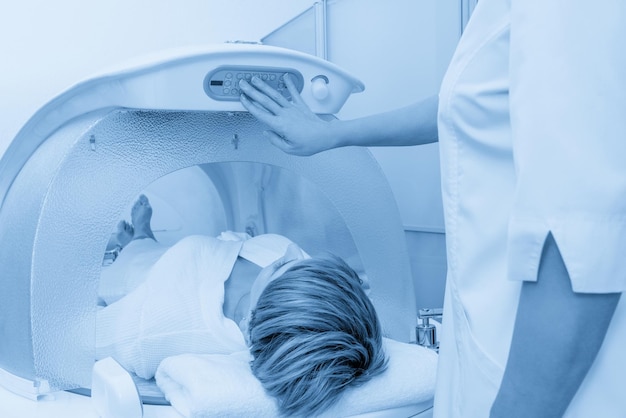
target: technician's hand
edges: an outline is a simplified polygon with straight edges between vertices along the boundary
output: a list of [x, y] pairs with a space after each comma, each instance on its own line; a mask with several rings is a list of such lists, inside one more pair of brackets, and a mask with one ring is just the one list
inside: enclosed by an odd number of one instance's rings
[[290, 77], [286, 74], [283, 79], [293, 100], [288, 100], [277, 91], [265, 83], [257, 77], [253, 77], [250, 84], [244, 80], [240, 81], [239, 86], [244, 93], [241, 97], [241, 102], [246, 109], [259, 120], [267, 125], [271, 129], [264, 132], [272, 144], [287, 153], [302, 156], [308, 156], [332, 148], [336, 146], [331, 127], [334, 122], [324, 121], [311, 111], [302, 98]]

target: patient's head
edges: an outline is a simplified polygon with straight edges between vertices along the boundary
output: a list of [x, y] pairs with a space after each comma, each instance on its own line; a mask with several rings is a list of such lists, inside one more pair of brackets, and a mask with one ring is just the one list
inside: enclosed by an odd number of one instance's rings
[[249, 324], [250, 350], [253, 356], [252, 369], [268, 393], [277, 398], [281, 412], [286, 415], [315, 415], [332, 405], [338, 399], [345, 388], [358, 385], [383, 372], [386, 366], [386, 358], [383, 351], [381, 327], [373, 305], [362, 288], [360, 279], [354, 270], [339, 258], [330, 257], [302, 260], [289, 267], [282, 275], [269, 283], [259, 298]]

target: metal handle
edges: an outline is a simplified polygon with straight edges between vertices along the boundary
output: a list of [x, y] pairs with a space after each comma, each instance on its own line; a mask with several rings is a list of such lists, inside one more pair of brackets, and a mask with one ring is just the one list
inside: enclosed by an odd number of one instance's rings
[[419, 309], [418, 313], [418, 317], [419, 319], [429, 321], [427, 320], [431, 318], [442, 317], [443, 312], [443, 308], [429, 308], [425, 309]]

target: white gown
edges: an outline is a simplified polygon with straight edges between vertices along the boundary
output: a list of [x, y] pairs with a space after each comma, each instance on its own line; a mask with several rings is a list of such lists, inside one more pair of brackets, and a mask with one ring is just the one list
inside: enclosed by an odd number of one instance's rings
[[[563, 256], [575, 291], [595, 293], [626, 291], [626, 148], [626, 57], [624, 53], [626, 4], [620, 0], [569, 4], [523, 0], [480, 0], [454, 55], [440, 91], [439, 134], [448, 259], [448, 270], [435, 407], [435, 417], [487, 417], [506, 364], [522, 280], [535, 280], [545, 238], [551, 231]], [[626, 300], [621, 299], [601, 351], [567, 412], [566, 417], [626, 417], [626, 358]], [[553, 327], [557, 324], [540, 323], [536, 327]]]
[[[251, 238], [245, 234], [226, 232], [217, 238], [197, 235], [185, 237], [170, 248], [164, 247], [149, 239], [132, 241], [109, 268], [119, 264], [113, 272], [120, 274], [119, 279], [109, 273], [104, 278], [114, 284], [101, 284], [100, 288], [110, 294], [116, 294], [117, 300], [97, 312], [96, 358], [112, 356], [127, 370], [145, 379], [152, 379], [162, 359], [181, 354], [229, 354], [248, 349], [244, 337], [238, 325], [224, 314], [225, 283], [229, 278], [238, 257], [242, 257], [262, 268], [266, 267], [285, 254], [291, 241], [281, 235], [265, 234]], [[118, 293], [119, 289], [131, 289], [127, 294]], [[153, 264], [146, 264], [145, 260], [153, 260]], [[140, 284], [135, 277], [142, 277]]]

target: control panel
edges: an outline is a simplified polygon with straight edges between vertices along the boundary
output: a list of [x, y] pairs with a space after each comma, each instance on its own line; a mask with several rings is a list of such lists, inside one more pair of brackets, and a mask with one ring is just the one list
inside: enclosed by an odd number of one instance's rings
[[207, 74], [204, 80], [204, 90], [208, 96], [216, 100], [229, 101], [240, 101], [239, 97], [241, 93], [239, 86], [239, 81], [243, 79], [249, 82], [253, 77], [257, 77], [282, 94], [285, 98], [290, 99], [290, 94], [285, 84], [284, 79], [285, 74], [289, 74], [290, 78], [294, 83], [299, 93], [301, 93], [304, 85], [304, 80], [302, 74], [298, 71], [291, 68], [252, 66], [220, 66]]

